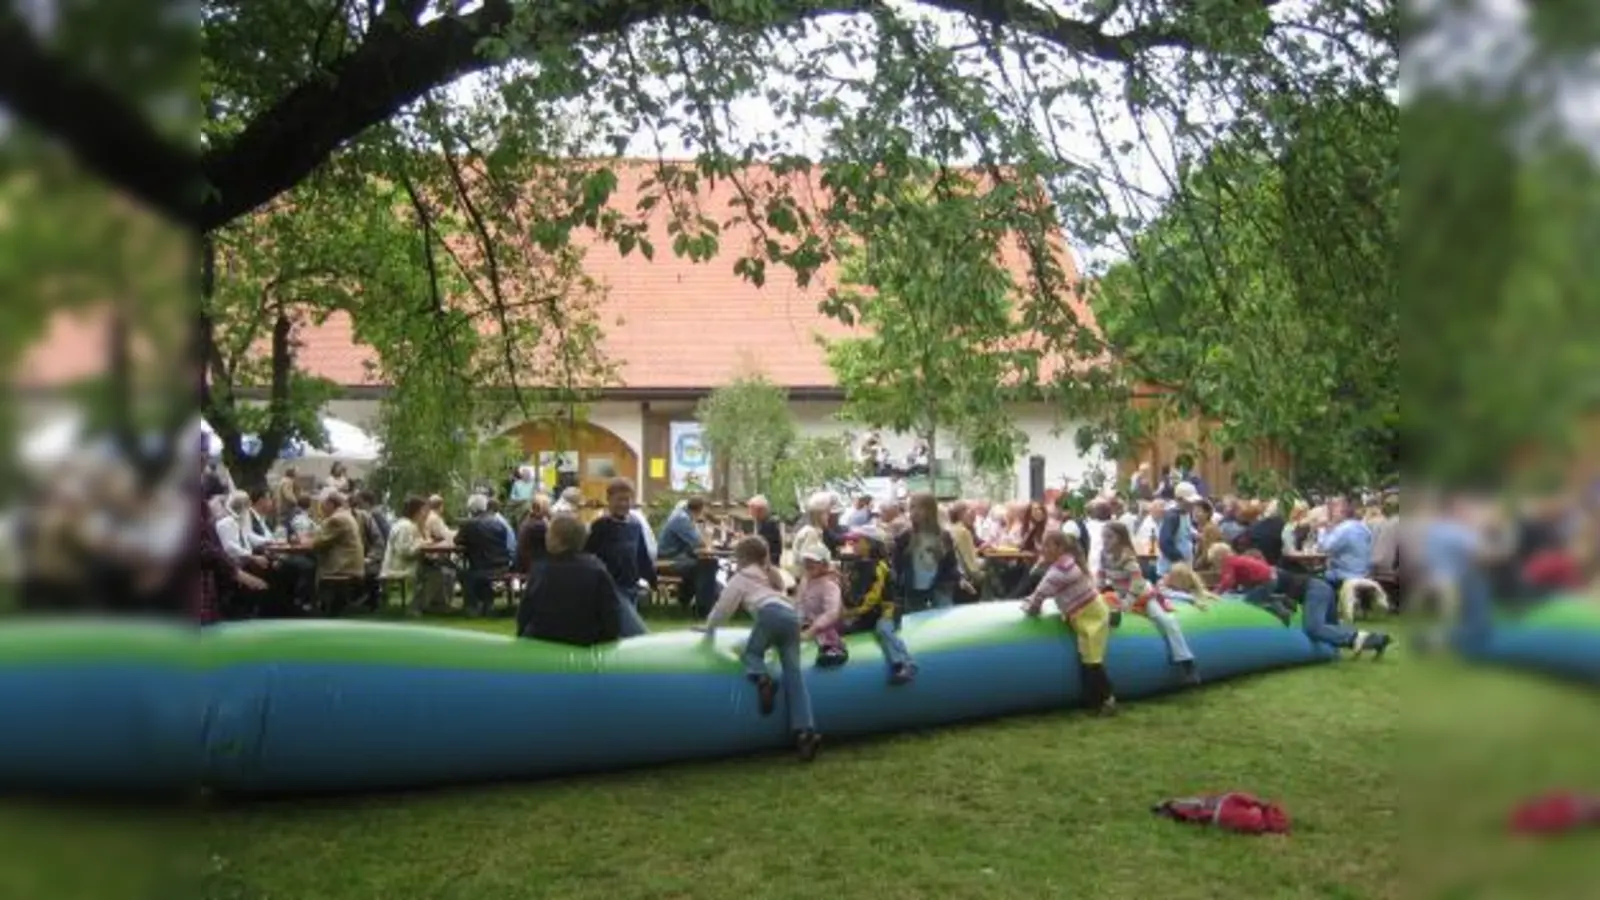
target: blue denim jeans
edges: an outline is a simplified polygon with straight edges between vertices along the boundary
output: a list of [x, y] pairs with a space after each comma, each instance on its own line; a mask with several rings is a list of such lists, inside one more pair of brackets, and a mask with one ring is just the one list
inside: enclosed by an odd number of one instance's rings
[[1356, 630], [1337, 623], [1336, 596], [1331, 584], [1319, 578], [1312, 578], [1308, 581], [1302, 614], [1304, 631], [1311, 640], [1335, 647], [1349, 647], [1355, 642]]
[[500, 573], [494, 571], [470, 570], [461, 572], [464, 608], [468, 614], [488, 615], [494, 606], [496, 586], [493, 579]]
[[638, 587], [618, 588], [617, 593], [618, 599], [620, 628], [619, 637], [623, 639], [648, 634], [649, 630], [637, 609]]
[[874, 635], [891, 669], [900, 665], [913, 663], [913, 659], [897, 631], [892, 616], [880, 616], [874, 627]]
[[1163, 637], [1167, 645], [1171, 662], [1178, 663], [1194, 660], [1194, 656], [1186, 641], [1177, 618], [1171, 613], [1165, 611], [1156, 602], [1150, 602], [1145, 609], [1145, 614]]
[[800, 619], [796, 610], [787, 603], [769, 603], [757, 610], [754, 623], [741, 657], [747, 674], [752, 678], [769, 675], [764, 658], [769, 648], [777, 648], [782, 672], [781, 681], [789, 716], [791, 730], [798, 732], [814, 730], [814, 718], [809, 694], [804, 681], [800, 658]]

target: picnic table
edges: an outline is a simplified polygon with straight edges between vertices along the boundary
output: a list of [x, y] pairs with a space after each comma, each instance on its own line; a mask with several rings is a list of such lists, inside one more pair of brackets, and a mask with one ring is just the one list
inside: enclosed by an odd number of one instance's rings
[[1326, 568], [1327, 560], [1326, 554], [1313, 551], [1285, 551], [1282, 556], [1282, 560], [1290, 566], [1300, 568], [1310, 572], [1320, 572]]

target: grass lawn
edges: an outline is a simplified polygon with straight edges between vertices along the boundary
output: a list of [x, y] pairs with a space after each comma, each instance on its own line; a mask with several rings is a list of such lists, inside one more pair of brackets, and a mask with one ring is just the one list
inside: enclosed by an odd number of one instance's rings
[[[778, 755], [556, 781], [223, 808], [130, 833], [126, 819], [102, 815], [86, 830], [82, 815], [53, 810], [51, 819], [104, 866], [157, 840], [187, 840], [167, 872], [150, 875], [148, 895], [123, 876], [92, 897], [202, 897], [208, 900], [626, 898], [831, 898], [1199, 898], [1578, 897], [1600, 843], [1588, 837], [1536, 844], [1505, 839], [1497, 829], [1509, 803], [1551, 787], [1600, 788], [1600, 711], [1590, 693], [1534, 678], [1427, 662], [1394, 651], [1383, 664], [1349, 663], [1271, 674], [1126, 706], [1121, 717], [1104, 722], [1066, 711], [828, 747], [810, 768]], [[1147, 808], [1164, 797], [1227, 789], [1247, 790], [1284, 802], [1297, 827], [1289, 838], [1244, 838], [1154, 818]], [[0, 897], [74, 897], [62, 871], [43, 883], [39, 822], [7, 809], [0, 814], [0, 847], [30, 864], [0, 868]], [[449, 622], [466, 627], [509, 629], [509, 622]]]

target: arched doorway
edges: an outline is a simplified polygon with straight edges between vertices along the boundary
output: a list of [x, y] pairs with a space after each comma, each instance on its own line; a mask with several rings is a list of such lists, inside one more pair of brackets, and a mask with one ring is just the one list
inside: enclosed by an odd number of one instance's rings
[[507, 431], [506, 436], [516, 439], [528, 455], [527, 464], [535, 467], [543, 489], [550, 492], [558, 480], [558, 473], [567, 472], [590, 502], [603, 502], [607, 483], [616, 476], [637, 479], [638, 456], [626, 442], [608, 429], [586, 422], [556, 425], [528, 422]]

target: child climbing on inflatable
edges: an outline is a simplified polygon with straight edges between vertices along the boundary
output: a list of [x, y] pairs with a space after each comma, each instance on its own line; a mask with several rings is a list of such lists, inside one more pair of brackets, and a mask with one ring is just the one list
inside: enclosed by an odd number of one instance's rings
[[1208, 610], [1219, 601], [1218, 597], [1210, 591], [1192, 567], [1185, 563], [1175, 563], [1158, 582], [1157, 586], [1169, 599], [1186, 599], [1191, 604], [1202, 610]]
[[1131, 536], [1126, 526], [1119, 522], [1108, 522], [1103, 526], [1104, 544], [1100, 568], [1104, 597], [1107, 603], [1115, 608], [1148, 618], [1166, 642], [1171, 664], [1180, 670], [1187, 683], [1196, 684], [1200, 681], [1194, 658], [1168, 600], [1145, 580]]
[[914, 680], [918, 668], [898, 633], [899, 611], [894, 601], [895, 588], [886, 545], [883, 541], [864, 532], [856, 531], [846, 537], [856, 556], [848, 586], [850, 598], [844, 614], [844, 634], [872, 631], [889, 666], [889, 684], [894, 685], [906, 684]]
[[803, 626], [801, 640], [815, 640], [818, 647], [817, 666], [826, 668], [843, 665], [849, 658], [839, 631], [843, 611], [841, 578], [835, 569], [828, 548], [820, 544], [813, 544], [802, 550], [800, 558], [802, 577], [796, 592], [796, 604]]
[[782, 674], [782, 684], [796, 747], [802, 761], [812, 761], [820, 747], [821, 736], [816, 732], [810, 699], [800, 666], [801, 621], [798, 613], [785, 596], [785, 583], [779, 570], [771, 564], [767, 543], [757, 535], [739, 540], [734, 549], [735, 572], [728, 580], [701, 630], [711, 639], [717, 626], [743, 607], [753, 617], [754, 623], [741, 657], [748, 679], [757, 687], [761, 715], [770, 715], [775, 709], [777, 687], [766, 667], [765, 656], [769, 646], [778, 650]]
[[1219, 574], [1217, 588], [1219, 592], [1239, 590], [1245, 592], [1245, 601], [1274, 615], [1287, 627], [1292, 624], [1293, 603], [1274, 596], [1272, 588], [1276, 581], [1276, 570], [1258, 555], [1236, 553], [1228, 544], [1216, 543], [1207, 548], [1207, 556]]
[[1246, 600], [1267, 609], [1274, 592], [1302, 606], [1302, 626], [1307, 636], [1313, 641], [1337, 648], [1348, 648], [1357, 656], [1367, 649], [1374, 650], [1374, 659], [1380, 659], [1392, 640], [1383, 632], [1359, 631], [1337, 623], [1335, 594], [1331, 585], [1321, 578], [1282, 568], [1275, 568], [1253, 557], [1237, 554], [1225, 543], [1217, 543], [1207, 551], [1223, 572], [1219, 589], [1237, 587], [1248, 590]]
[[1084, 552], [1076, 537], [1057, 531], [1048, 531], [1044, 537], [1039, 550], [1040, 562], [1047, 568], [1038, 586], [1022, 606], [1028, 616], [1038, 616], [1046, 599], [1053, 600], [1064, 621], [1076, 636], [1085, 704], [1098, 715], [1114, 715], [1117, 709], [1114, 691], [1104, 664], [1110, 633], [1110, 610], [1100, 595], [1085, 563]]

